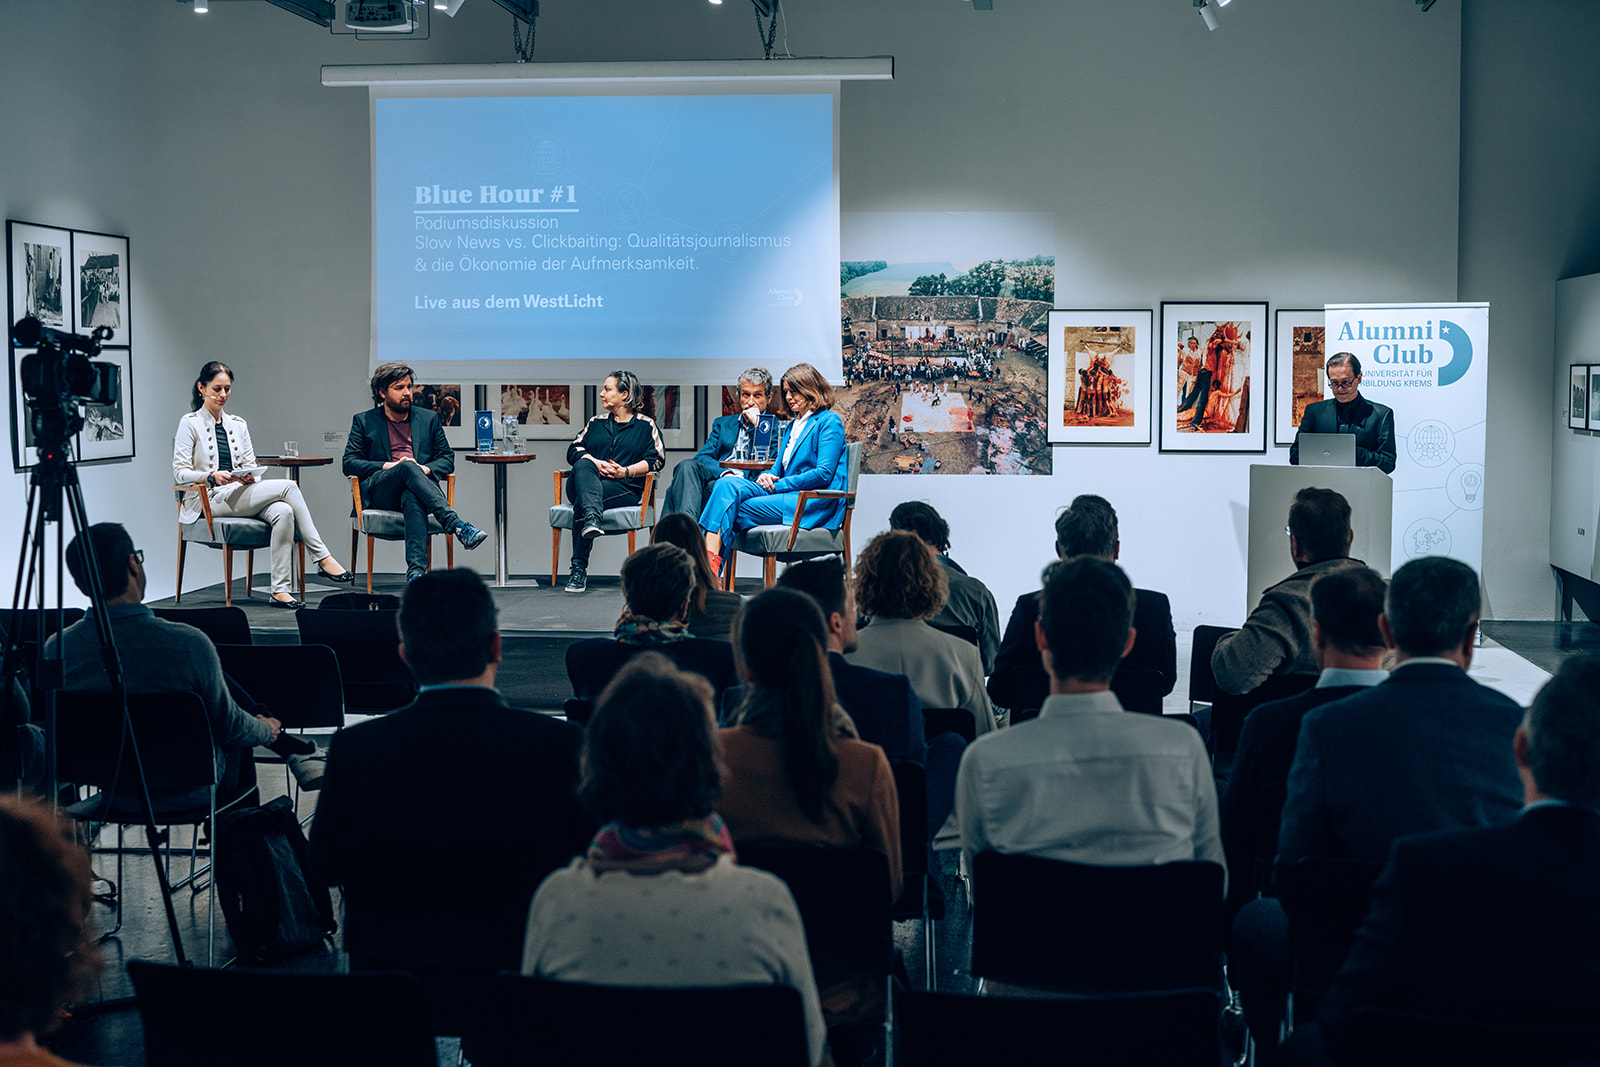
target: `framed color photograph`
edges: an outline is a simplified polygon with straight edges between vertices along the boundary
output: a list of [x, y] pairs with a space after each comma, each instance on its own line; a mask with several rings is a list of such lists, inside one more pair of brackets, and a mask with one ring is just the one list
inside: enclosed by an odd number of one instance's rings
[[133, 389], [130, 349], [109, 347], [102, 350], [96, 360], [112, 364], [115, 369], [117, 384], [117, 402], [109, 405], [83, 405], [85, 424], [78, 437], [77, 458], [84, 461], [131, 458], [135, 452]]
[[1052, 443], [1100, 444], [1113, 443], [1149, 444], [1151, 438], [1150, 413], [1153, 313], [1148, 310], [1093, 311], [1053, 310], [1049, 313], [1048, 340], [1048, 440]]
[[664, 445], [668, 451], [694, 451], [694, 391], [677, 385], [644, 385], [644, 399], [641, 413], [647, 415], [655, 421], [662, 436]]
[[433, 411], [439, 417], [448, 442], [453, 449], [472, 450], [475, 446], [475, 429], [471, 412], [466, 410], [462, 400], [463, 395], [472, 397], [472, 382], [450, 382], [446, 383], [416, 383], [413, 390], [413, 406]]
[[1266, 359], [1258, 342], [1267, 327], [1267, 302], [1165, 302], [1161, 303], [1159, 445], [1161, 452], [1228, 453], [1264, 453], [1266, 449]]
[[1569, 369], [1570, 375], [1570, 386], [1569, 405], [1567, 426], [1574, 429], [1587, 429], [1589, 425], [1590, 368], [1585, 365], [1571, 365]]
[[1588, 365], [1588, 383], [1589, 389], [1588, 412], [1588, 429], [1600, 431], [1600, 364]]
[[1325, 340], [1324, 314], [1321, 309], [1280, 309], [1275, 312], [1274, 363], [1275, 377], [1274, 444], [1281, 446], [1293, 445], [1305, 407], [1325, 398], [1324, 367], [1327, 356]]
[[90, 232], [74, 231], [70, 284], [70, 301], [76, 332], [87, 334], [102, 325], [113, 332], [104, 343], [109, 346], [127, 346], [131, 344], [129, 292], [130, 272], [127, 238]]
[[[581, 412], [575, 414], [573, 410], [574, 388], [569, 384], [503, 384], [499, 387], [500, 417], [514, 416], [521, 425], [520, 435], [526, 440], [572, 439], [581, 427]], [[501, 424], [497, 424], [496, 437], [502, 436]]]
[[70, 231], [9, 220], [7, 226], [10, 283], [6, 335], [9, 340], [11, 326], [22, 317], [32, 316], [48, 327], [69, 332], [72, 328], [66, 267], [71, 253]]

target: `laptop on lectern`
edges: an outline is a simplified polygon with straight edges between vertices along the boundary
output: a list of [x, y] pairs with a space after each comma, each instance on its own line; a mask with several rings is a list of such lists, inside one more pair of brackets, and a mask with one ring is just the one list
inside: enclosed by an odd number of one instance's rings
[[1356, 467], [1356, 436], [1352, 433], [1318, 433], [1306, 432], [1299, 435], [1298, 444], [1299, 464], [1303, 466], [1325, 466]]

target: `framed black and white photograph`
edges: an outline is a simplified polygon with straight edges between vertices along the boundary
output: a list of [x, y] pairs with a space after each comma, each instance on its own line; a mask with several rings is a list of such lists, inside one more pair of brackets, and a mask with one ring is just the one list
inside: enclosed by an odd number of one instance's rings
[[1293, 444], [1306, 407], [1325, 398], [1325, 369], [1326, 351], [1324, 313], [1321, 309], [1280, 309], [1275, 312], [1274, 364], [1275, 385], [1274, 443], [1286, 447]]
[[74, 326], [70, 311], [67, 266], [71, 253], [71, 236], [68, 230], [9, 220], [7, 226], [10, 283], [6, 332], [21, 318], [31, 316], [50, 328], [69, 332]]
[[1600, 364], [1593, 364], [1588, 366], [1588, 385], [1589, 389], [1588, 412], [1588, 429], [1600, 432]]
[[1260, 341], [1267, 327], [1267, 302], [1162, 302], [1160, 345], [1160, 451], [1165, 452], [1222, 453], [1264, 453], [1266, 449], [1266, 359]]
[[664, 446], [669, 451], [694, 451], [694, 389], [675, 385], [645, 385], [641, 412], [655, 421], [662, 436]]
[[1051, 310], [1048, 321], [1048, 440], [1053, 444], [1148, 444], [1151, 439], [1151, 395], [1153, 336], [1153, 312], [1147, 309], [1102, 311]]
[[83, 404], [84, 425], [77, 438], [76, 456], [83, 461], [132, 458], [135, 451], [133, 388], [130, 349], [103, 348], [95, 360], [113, 365], [116, 384], [116, 402], [108, 405]]
[[1567, 422], [1568, 427], [1574, 429], [1589, 429], [1589, 410], [1590, 366], [1573, 364], [1569, 366], [1570, 383], [1568, 417]]
[[131, 344], [129, 293], [130, 277], [128, 239], [124, 237], [74, 230], [72, 240], [72, 262], [69, 274], [71, 308], [76, 332], [87, 334], [99, 327], [106, 327], [112, 331], [105, 344], [111, 346], [127, 346]]

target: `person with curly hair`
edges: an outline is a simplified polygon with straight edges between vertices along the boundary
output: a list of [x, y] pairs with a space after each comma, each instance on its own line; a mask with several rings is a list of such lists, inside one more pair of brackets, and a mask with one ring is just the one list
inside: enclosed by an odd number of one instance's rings
[[51, 814], [44, 803], [9, 797], [0, 799], [0, 1063], [10, 1067], [72, 1067], [69, 1063], [40, 1048], [35, 1038], [54, 1029], [63, 1007], [74, 1000], [100, 963], [91, 947], [84, 927], [92, 900], [90, 860], [86, 851], [72, 841], [69, 830]]
[[857, 649], [845, 657], [850, 663], [908, 677], [924, 709], [964, 709], [973, 715], [975, 736], [997, 728], [996, 718], [986, 690], [978, 647], [929, 625], [926, 621], [939, 613], [948, 595], [948, 580], [931, 547], [910, 531], [890, 530], [872, 539], [856, 560], [856, 602], [871, 624], [859, 629]]

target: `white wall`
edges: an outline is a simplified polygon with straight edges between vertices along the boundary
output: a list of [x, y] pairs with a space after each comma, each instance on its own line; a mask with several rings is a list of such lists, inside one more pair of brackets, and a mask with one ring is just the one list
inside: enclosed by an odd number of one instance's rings
[[1569, 364], [1600, 363], [1600, 348], [1595, 345], [1600, 333], [1600, 273], [1558, 282], [1556, 286], [1554, 403], [1552, 457], [1552, 498], [1549, 550], [1551, 564], [1574, 574], [1600, 582], [1600, 478], [1600, 434], [1570, 429], [1566, 424], [1570, 393]]
[[[1455, 4], [1423, 13], [1399, 0], [1280, 0], [1229, 7], [1222, 30], [1208, 34], [1186, 4], [1004, 0], [990, 13], [950, 0], [791, 0], [781, 35], [795, 55], [896, 55], [896, 81], [845, 86], [840, 190], [843, 210], [1045, 210], [1056, 214], [1058, 304], [1068, 307], [1157, 306], [1162, 299], [1268, 299], [1274, 308], [1360, 300], [1437, 300], [1457, 297], [1463, 21]], [[321, 63], [511, 60], [509, 15], [475, 0], [421, 43], [359, 42], [336, 36], [263, 3], [218, 2], [204, 18], [169, 0], [116, 4], [0, 5], [6, 108], [0, 111], [0, 208], [11, 218], [130, 234], [139, 458], [83, 472], [93, 518], [124, 520], [151, 554], [152, 595], [171, 593], [173, 531], [166, 451], [190, 379], [205, 358], [227, 358], [239, 374], [235, 402], [264, 450], [291, 436], [307, 451], [365, 404], [370, 232], [366, 96], [318, 85]], [[888, 511], [912, 485], [952, 521], [955, 557], [990, 584], [1003, 604], [1032, 587], [1049, 555], [1054, 512], [1079, 491], [1104, 493], [1121, 511], [1125, 562], [1136, 582], [1170, 592], [1181, 625], [1241, 617], [1248, 458], [1160, 455], [1151, 448], [1059, 449], [1054, 478], [866, 480], [856, 528], [858, 545], [885, 524]], [[758, 53], [748, 9], [657, 0], [548, 4], [538, 27], [540, 60], [743, 58]], [[548, 567], [545, 509], [558, 450], [539, 446], [536, 469], [513, 472], [514, 570]], [[328, 469], [305, 473], [308, 495], [330, 542], [345, 557], [346, 489]], [[488, 472], [468, 468], [461, 475], [462, 511], [488, 521]], [[0, 501], [0, 550], [20, 526], [22, 479]], [[1505, 381], [1495, 387], [1548, 409], [1548, 355], [1536, 388]], [[185, 584], [217, 580], [215, 553], [198, 553]], [[1502, 566], [1523, 581], [1521, 564], [1497, 557], [1487, 569], [1492, 594]], [[615, 567], [621, 547], [603, 543], [595, 565]], [[399, 548], [386, 545], [379, 566], [398, 569]], [[1460, 297], [1498, 302], [1499, 291], [1462, 291]], [[1474, 254], [1504, 249], [1494, 234]], [[466, 559], [489, 569], [486, 550]]]

